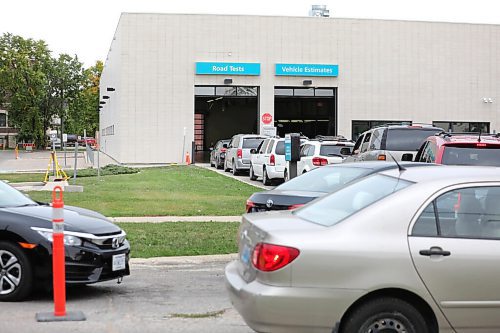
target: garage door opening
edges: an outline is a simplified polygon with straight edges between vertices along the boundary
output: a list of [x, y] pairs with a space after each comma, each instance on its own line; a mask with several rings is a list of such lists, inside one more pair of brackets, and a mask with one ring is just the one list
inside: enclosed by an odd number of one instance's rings
[[205, 163], [209, 161], [210, 148], [214, 146], [217, 141], [223, 139], [230, 139], [233, 135], [241, 133], [258, 133], [258, 87], [230, 86], [195, 86], [195, 126], [194, 130], [195, 148], [194, 161], [200, 163]]
[[274, 123], [277, 128], [277, 133], [282, 137], [287, 133], [301, 133], [310, 138], [320, 135], [331, 136], [337, 135], [337, 88], [316, 88], [294, 87], [275, 87], [275, 121]]

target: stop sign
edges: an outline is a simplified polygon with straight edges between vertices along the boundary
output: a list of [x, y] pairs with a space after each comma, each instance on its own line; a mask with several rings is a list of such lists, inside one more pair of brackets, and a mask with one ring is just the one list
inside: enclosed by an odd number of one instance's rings
[[272, 115], [270, 113], [266, 113], [262, 115], [262, 122], [267, 125], [271, 123], [273, 119]]

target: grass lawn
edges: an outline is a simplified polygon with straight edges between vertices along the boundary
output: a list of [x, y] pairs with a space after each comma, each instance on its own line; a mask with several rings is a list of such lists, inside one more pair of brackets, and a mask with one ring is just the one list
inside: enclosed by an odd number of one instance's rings
[[6, 180], [13, 183], [24, 182], [42, 182], [44, 179], [45, 174], [37, 173], [14, 173], [4, 174], [0, 173], [0, 180]]
[[[140, 173], [108, 176], [96, 177], [79, 178], [76, 183], [84, 186], [84, 193], [64, 193], [65, 204], [78, 206], [98, 211], [107, 216], [181, 216], [214, 215], [218, 216], [239, 215], [244, 213], [246, 200], [254, 192], [262, 190], [254, 187], [205, 169], [193, 166], [171, 166], [159, 168], [143, 168]], [[51, 192], [29, 192], [30, 197], [35, 200], [47, 202], [51, 200]]]
[[146, 258], [164, 256], [179, 256], [202, 255], [237, 253], [237, 233], [240, 223], [236, 222], [225, 223], [217, 222], [170, 222], [168, 223], [121, 223], [117, 224], [127, 233], [127, 238], [131, 245], [131, 256], [135, 258]]

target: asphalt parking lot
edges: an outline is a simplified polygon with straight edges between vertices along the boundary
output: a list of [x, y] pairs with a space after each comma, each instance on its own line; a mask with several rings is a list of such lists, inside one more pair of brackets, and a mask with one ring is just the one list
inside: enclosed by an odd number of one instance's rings
[[225, 291], [224, 280], [224, 267], [236, 255], [224, 255], [220, 256], [179, 257], [144, 259], [134, 259], [131, 265], [131, 275], [124, 278], [123, 283], [119, 285], [114, 280], [94, 285], [67, 289], [67, 311], [83, 311], [87, 318], [85, 322], [67, 322], [39, 323], [34, 319], [37, 312], [53, 311], [52, 294], [40, 292], [27, 301], [15, 303], [2, 303], [0, 314], [1, 327], [0, 332], [4, 333], [45, 332], [110, 332], [207, 332], [248, 333], [253, 332], [244, 322], [239, 315], [232, 307]]

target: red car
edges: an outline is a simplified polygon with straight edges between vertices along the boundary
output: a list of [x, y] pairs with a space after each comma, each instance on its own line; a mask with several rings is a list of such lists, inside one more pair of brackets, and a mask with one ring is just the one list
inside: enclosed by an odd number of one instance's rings
[[481, 134], [459, 133], [449, 133], [443, 132], [434, 136], [428, 137], [419, 150], [415, 158], [415, 162], [422, 162], [451, 165], [471, 165], [494, 166], [500, 166], [500, 134]]
[[91, 137], [88, 137], [84, 138], [86, 139], [82, 138], [79, 140], [78, 141], [79, 145], [89, 145], [93, 147], [95, 147], [97, 143], [95, 138]]

